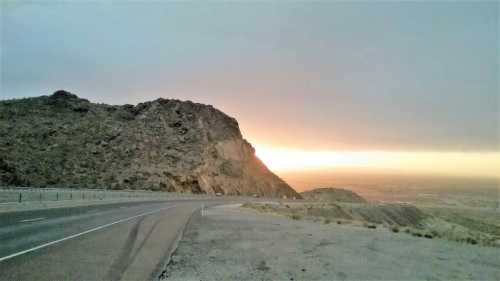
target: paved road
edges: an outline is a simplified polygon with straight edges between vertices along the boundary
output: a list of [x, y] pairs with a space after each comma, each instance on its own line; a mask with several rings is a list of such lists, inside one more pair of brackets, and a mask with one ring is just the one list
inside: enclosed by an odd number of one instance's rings
[[153, 280], [161, 270], [167, 257], [172, 250], [178, 236], [194, 211], [200, 207], [202, 201], [192, 201], [181, 200], [164, 202], [135, 202], [106, 205], [19, 212], [0, 214], [0, 280]]

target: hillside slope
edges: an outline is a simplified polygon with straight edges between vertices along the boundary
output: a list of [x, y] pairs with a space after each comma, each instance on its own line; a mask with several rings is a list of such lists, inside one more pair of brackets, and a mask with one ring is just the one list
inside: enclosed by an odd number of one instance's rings
[[338, 188], [318, 188], [312, 190], [306, 191], [301, 193], [301, 195], [304, 199], [308, 200], [324, 202], [338, 202], [359, 203], [366, 203], [367, 201], [362, 197], [356, 193], [350, 190]]
[[255, 155], [253, 147], [243, 139], [236, 120], [211, 106], [185, 101], [163, 99], [132, 105], [115, 106], [103, 104], [95, 104], [65, 91], [58, 91], [52, 95], [25, 99], [0, 101], [0, 186], [67, 187], [81, 187], [123, 189], [146, 189], [198, 193], [257, 194], [267, 196], [300, 196], [282, 180], [270, 171]]

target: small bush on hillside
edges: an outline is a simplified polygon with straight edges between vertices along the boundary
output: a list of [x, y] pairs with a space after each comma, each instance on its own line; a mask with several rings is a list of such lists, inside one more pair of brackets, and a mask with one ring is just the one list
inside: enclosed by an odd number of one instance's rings
[[416, 237], [422, 237], [422, 234], [418, 232], [413, 232], [412, 235]]
[[324, 222], [324, 224], [330, 224], [331, 223], [330, 219], [325, 219]]
[[391, 226], [391, 231], [395, 233], [399, 233], [399, 228], [397, 226], [393, 226], [392, 228]]
[[291, 219], [296, 220], [300, 220], [302, 217], [298, 214], [293, 214], [289, 217], [291, 217]]
[[247, 202], [244, 203], [244, 205], [243, 203], [241, 207], [248, 208], [249, 208], [253, 207], [251, 203]]
[[366, 223], [364, 226], [367, 228], [372, 229], [376, 229], [377, 227], [378, 226], [374, 224], [370, 224]]
[[469, 237], [467, 237], [465, 241], [470, 244], [474, 245], [478, 243], [476, 239]]
[[431, 230], [430, 232], [433, 237], [440, 237], [439, 233], [435, 230]]

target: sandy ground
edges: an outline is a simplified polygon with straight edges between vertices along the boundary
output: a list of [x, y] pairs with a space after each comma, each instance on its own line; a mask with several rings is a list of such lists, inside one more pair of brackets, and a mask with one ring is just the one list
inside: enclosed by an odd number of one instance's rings
[[496, 248], [464, 244], [443, 240], [417, 238], [404, 233], [393, 233], [384, 228], [370, 229], [348, 225], [324, 224], [307, 221], [297, 221], [276, 215], [259, 213], [248, 209], [242, 209], [237, 205], [226, 205], [205, 210], [204, 216], [193, 217], [167, 269], [166, 280], [500, 280], [500, 254]]

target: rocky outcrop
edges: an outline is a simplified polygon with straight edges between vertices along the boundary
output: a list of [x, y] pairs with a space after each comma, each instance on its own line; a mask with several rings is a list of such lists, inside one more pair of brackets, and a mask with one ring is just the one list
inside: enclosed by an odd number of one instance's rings
[[65, 91], [58, 91], [52, 95], [25, 99], [0, 101], [0, 185], [17, 185], [41, 187], [82, 187], [124, 189], [144, 189], [199, 193], [216, 193], [249, 195], [301, 197], [291, 188], [271, 171], [255, 156], [253, 147], [243, 139], [236, 120], [209, 105], [169, 99], [160, 99], [135, 105], [116, 106], [92, 103]]
[[338, 188], [318, 188], [307, 191], [301, 193], [302, 197], [307, 200], [325, 202], [337, 202], [358, 203], [366, 203], [367, 201], [362, 197], [356, 193], [350, 190]]

